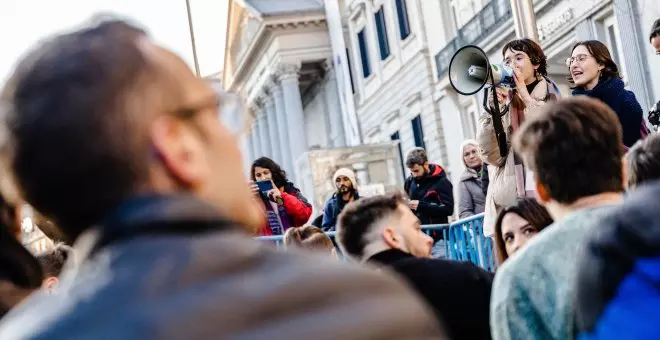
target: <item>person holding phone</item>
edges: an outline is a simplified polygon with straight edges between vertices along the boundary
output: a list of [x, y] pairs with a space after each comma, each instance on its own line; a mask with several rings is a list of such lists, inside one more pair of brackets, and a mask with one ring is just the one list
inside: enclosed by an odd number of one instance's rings
[[277, 235], [283, 235], [286, 230], [291, 227], [297, 227], [305, 225], [312, 213], [312, 206], [293, 183], [288, 180], [285, 173], [278, 164], [268, 157], [261, 157], [252, 163], [250, 174], [252, 180], [250, 184], [253, 192], [263, 203], [268, 222], [258, 233], [260, 236]]

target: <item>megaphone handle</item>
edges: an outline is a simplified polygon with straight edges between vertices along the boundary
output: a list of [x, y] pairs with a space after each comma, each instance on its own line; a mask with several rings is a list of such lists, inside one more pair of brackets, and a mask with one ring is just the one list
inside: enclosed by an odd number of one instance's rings
[[[508, 147], [506, 139], [506, 135], [502, 123], [501, 119], [502, 115], [500, 112], [499, 103], [496, 93], [495, 89], [492, 90], [493, 102], [493, 109], [489, 112], [491, 115], [493, 126], [498, 144], [498, 147], [500, 152], [500, 156], [504, 158], [508, 155]], [[483, 97], [486, 98], [486, 95]], [[492, 73], [491, 76], [492, 79]]]

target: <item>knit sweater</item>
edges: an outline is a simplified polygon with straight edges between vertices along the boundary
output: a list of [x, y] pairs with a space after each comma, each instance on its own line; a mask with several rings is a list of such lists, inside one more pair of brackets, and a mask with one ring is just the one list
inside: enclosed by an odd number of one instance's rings
[[576, 257], [593, 228], [597, 227], [601, 217], [611, 210], [612, 206], [601, 206], [577, 211], [547, 227], [521, 250], [508, 259], [496, 273], [491, 300], [491, 330], [494, 340], [527, 340], [574, 339], [576, 326], [574, 321], [575, 317], [574, 286], [578, 268]]

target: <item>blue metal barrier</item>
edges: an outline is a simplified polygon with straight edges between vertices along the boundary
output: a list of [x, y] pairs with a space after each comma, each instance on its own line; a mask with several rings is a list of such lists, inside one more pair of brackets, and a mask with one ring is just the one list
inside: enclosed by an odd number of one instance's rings
[[[465, 261], [469, 261], [489, 271], [494, 271], [495, 265], [493, 255], [493, 250], [492, 239], [484, 236], [483, 229], [483, 220], [484, 214], [480, 214], [454, 222], [450, 224], [430, 225], [423, 225], [422, 230], [429, 235], [433, 231], [441, 231], [445, 242], [445, 258], [454, 260]], [[256, 238], [261, 241], [273, 242], [278, 247], [282, 246], [283, 236], [264, 236]], [[335, 236], [335, 232], [328, 232], [325, 234], [334, 240]]]

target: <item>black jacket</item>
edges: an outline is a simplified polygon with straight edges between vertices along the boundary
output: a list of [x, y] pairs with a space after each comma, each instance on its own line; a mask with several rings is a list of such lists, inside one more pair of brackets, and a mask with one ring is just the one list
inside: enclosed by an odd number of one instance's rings
[[444, 170], [441, 166], [432, 163], [429, 168], [429, 174], [418, 180], [411, 176], [406, 181], [405, 186], [405, 190], [411, 200], [419, 200], [419, 205], [415, 213], [420, 220], [422, 224], [443, 224], [448, 223], [448, 216], [452, 215], [454, 210], [453, 187]]
[[411, 255], [395, 249], [391, 249], [372, 256], [369, 260], [370, 263], [389, 267], [404, 277], [433, 308], [440, 323], [444, 325], [445, 330], [450, 339], [467, 339], [472, 340], [491, 339], [489, 323], [489, 307], [493, 274], [483, 270], [472, 263], [439, 259], [430, 259], [416, 258]]

